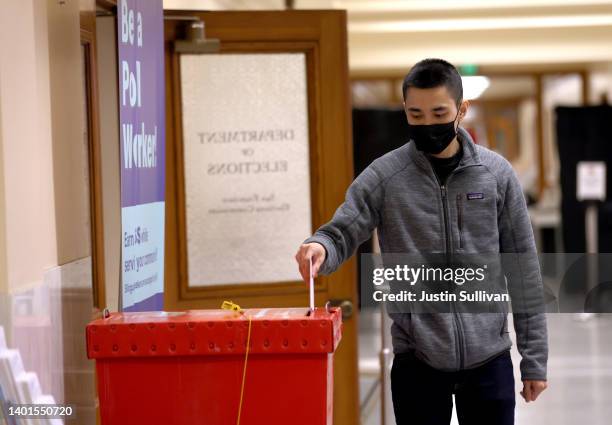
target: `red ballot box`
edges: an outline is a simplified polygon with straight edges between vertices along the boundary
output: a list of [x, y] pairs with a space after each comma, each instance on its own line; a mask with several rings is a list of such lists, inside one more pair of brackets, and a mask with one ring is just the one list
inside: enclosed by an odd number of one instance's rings
[[86, 329], [88, 357], [96, 361], [100, 410], [103, 425], [170, 425], [265, 424], [297, 424], [320, 425], [332, 423], [333, 355], [341, 337], [341, 313], [339, 309], [317, 309], [312, 313], [302, 308], [272, 308], [268, 309], [246, 309], [240, 312], [225, 310], [195, 310], [175, 313], [165, 312], [118, 313], [90, 322]]

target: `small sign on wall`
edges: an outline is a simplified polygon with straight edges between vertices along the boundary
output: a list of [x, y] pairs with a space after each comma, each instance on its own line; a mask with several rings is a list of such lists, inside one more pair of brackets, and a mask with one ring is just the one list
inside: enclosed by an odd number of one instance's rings
[[580, 161], [577, 165], [577, 197], [578, 201], [595, 200], [605, 201], [606, 193], [606, 164], [602, 161]]

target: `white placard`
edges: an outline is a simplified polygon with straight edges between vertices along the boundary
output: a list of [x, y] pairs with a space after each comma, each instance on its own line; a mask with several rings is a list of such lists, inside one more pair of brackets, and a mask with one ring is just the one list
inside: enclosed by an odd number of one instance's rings
[[581, 201], [584, 200], [605, 200], [606, 194], [606, 164], [602, 161], [580, 161], [577, 165], [577, 199]]
[[304, 53], [272, 53], [268, 54], [228, 54], [182, 55], [180, 60], [183, 131], [188, 277], [189, 286], [205, 286], [236, 283], [242, 284], [301, 280], [293, 257], [299, 244], [312, 233], [306, 60]]

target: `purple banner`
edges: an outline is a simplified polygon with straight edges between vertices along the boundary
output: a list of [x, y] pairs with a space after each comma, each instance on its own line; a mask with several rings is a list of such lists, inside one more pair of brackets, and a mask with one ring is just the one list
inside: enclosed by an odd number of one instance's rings
[[121, 307], [126, 311], [159, 310], [163, 308], [165, 185], [165, 89], [164, 72], [163, 9], [162, 0], [119, 0], [118, 5], [118, 69], [120, 121], [122, 236], [122, 263]]
[[121, 203], [123, 207], [165, 200], [165, 93], [163, 47], [163, 13], [162, 0], [121, 0], [119, 4], [118, 19], [119, 88], [121, 148]]

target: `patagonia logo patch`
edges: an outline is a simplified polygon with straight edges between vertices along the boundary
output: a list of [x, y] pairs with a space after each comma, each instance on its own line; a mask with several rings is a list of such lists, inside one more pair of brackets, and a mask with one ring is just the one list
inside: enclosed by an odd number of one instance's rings
[[471, 192], [466, 194], [467, 200], [471, 200], [482, 199], [484, 198], [484, 193], [480, 192]]

